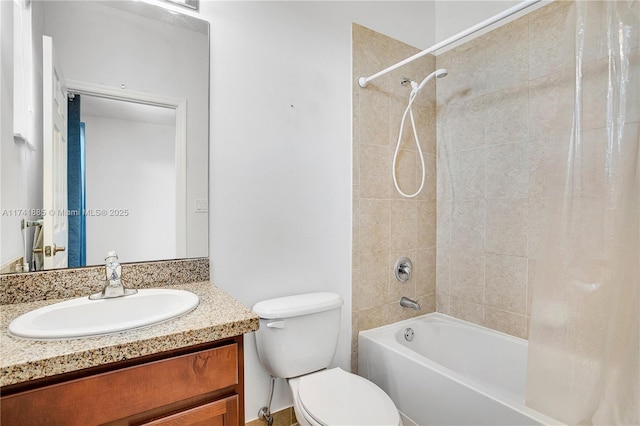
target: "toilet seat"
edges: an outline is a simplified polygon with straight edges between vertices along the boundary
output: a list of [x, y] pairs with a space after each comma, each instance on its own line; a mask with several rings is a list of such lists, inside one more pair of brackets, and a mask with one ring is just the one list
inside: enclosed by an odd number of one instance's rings
[[359, 376], [346, 372], [338, 367], [300, 377], [297, 386], [297, 399], [300, 405], [307, 415], [321, 425], [379, 425], [396, 426], [401, 424], [400, 415], [395, 405], [388, 395], [375, 384]]

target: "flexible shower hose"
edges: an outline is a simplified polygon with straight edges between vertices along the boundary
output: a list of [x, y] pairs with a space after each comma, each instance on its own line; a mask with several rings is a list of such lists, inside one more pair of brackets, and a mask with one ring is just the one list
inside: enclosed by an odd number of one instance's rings
[[[398, 192], [403, 196], [407, 198], [412, 198], [417, 196], [422, 191], [425, 180], [425, 165], [422, 151], [420, 145], [412, 109], [412, 105], [419, 91], [415, 89], [411, 91], [409, 98], [409, 102], [404, 112], [401, 122], [396, 148], [394, 153], [392, 174], [395, 187]], [[400, 148], [405, 120], [408, 112], [409, 114], [411, 123], [415, 142], [419, 154], [422, 172], [421, 183], [419, 188], [415, 193], [408, 195], [401, 190], [397, 181], [396, 173], [397, 169], [397, 159]]]

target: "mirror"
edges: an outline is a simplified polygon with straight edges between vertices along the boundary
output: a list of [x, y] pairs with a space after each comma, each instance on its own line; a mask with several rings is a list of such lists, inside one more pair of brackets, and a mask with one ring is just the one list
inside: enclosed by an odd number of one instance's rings
[[[141, 1], [41, 1], [19, 2], [21, 10], [17, 15], [14, 7], [14, 45], [19, 46], [29, 42], [31, 49], [14, 49], [14, 80], [25, 80], [14, 84], [14, 144], [20, 145], [25, 159], [19, 171], [3, 165], [1, 178], [5, 181], [17, 178], [27, 197], [1, 193], [3, 243], [0, 262], [7, 273], [6, 265], [21, 257], [34, 270], [102, 264], [106, 250], [116, 250], [122, 263], [208, 256], [208, 149], [209, 127], [209, 22]], [[69, 131], [58, 131], [55, 118], [49, 120], [47, 109], [51, 107], [68, 121]], [[54, 88], [67, 88], [66, 99], [46, 92], [49, 74], [53, 74]], [[51, 38], [53, 62], [58, 66], [47, 72], [47, 37]], [[25, 63], [33, 78], [24, 77]]]

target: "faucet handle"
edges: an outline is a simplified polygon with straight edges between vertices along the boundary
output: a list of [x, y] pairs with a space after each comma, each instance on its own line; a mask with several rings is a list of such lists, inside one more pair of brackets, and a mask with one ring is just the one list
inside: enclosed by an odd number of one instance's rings
[[400, 257], [396, 262], [394, 268], [394, 275], [397, 280], [401, 282], [405, 282], [411, 278], [412, 272], [412, 266], [413, 268], [412, 261], [407, 257]]
[[118, 257], [115, 251], [112, 250], [107, 252], [105, 260], [105, 268], [106, 276], [107, 280], [112, 281], [119, 281], [121, 277], [121, 266], [118, 260]]
[[90, 295], [88, 299], [95, 300], [113, 298], [136, 294], [138, 290], [126, 288], [121, 281], [122, 268], [118, 260], [118, 256], [116, 252], [111, 250], [106, 253], [105, 262], [106, 283], [100, 292]]

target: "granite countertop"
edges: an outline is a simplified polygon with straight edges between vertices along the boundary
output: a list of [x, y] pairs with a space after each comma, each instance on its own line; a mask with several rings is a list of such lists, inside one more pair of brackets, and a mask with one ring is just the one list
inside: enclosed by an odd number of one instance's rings
[[147, 327], [109, 335], [67, 340], [43, 341], [19, 339], [8, 335], [7, 330], [10, 321], [22, 314], [37, 308], [65, 300], [61, 299], [3, 305], [0, 317], [2, 332], [0, 336], [0, 365], [1, 373], [0, 386], [4, 386], [81, 369], [134, 358], [142, 356], [236, 336], [258, 330], [259, 318], [242, 304], [209, 282], [194, 283], [166, 286], [167, 288], [188, 290], [198, 295], [201, 303], [195, 310], [178, 318]]

